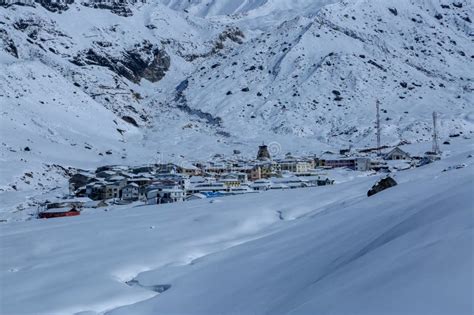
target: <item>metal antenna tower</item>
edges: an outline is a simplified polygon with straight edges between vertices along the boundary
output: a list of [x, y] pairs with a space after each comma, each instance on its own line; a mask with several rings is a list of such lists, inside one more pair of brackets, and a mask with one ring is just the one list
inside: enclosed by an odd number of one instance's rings
[[436, 153], [434, 154], [439, 154], [440, 152], [438, 140], [438, 132], [437, 121], [438, 119], [437, 112], [433, 112], [433, 137], [432, 152]]
[[377, 141], [377, 149], [378, 155], [381, 155], [381, 134], [380, 115], [380, 102], [378, 98], [376, 101], [376, 112], [377, 110], [376, 119], [376, 123]]

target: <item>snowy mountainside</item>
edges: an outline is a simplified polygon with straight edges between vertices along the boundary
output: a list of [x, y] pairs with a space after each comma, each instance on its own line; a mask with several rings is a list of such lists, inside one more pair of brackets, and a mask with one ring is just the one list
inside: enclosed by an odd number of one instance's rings
[[190, 1], [176, 0], [160, 0], [160, 2], [175, 10], [185, 10], [191, 14], [199, 16], [207, 17], [227, 15], [231, 16], [235, 19], [243, 19], [261, 17], [268, 15], [279, 16], [284, 10], [288, 14], [310, 15], [316, 12], [323, 6], [327, 4], [337, 2], [334, 0], [243, 0], [239, 1], [233, 0], [222, 0], [218, 1], [208, 0], [194, 0]]
[[[1, 130], [2, 140], [1, 154], [2, 164], [0, 184], [2, 191], [20, 191], [53, 188], [64, 184], [63, 173], [47, 172], [52, 164], [88, 168], [109, 163], [148, 163], [157, 159], [157, 149], [152, 142], [149, 149], [142, 146], [147, 128], [156, 123], [150, 120], [160, 109], [160, 95], [170, 87], [174, 88], [180, 81], [183, 73], [194, 67], [191, 61], [193, 55], [212, 55], [216, 46], [222, 48], [242, 39], [234, 33], [239, 29], [188, 17], [164, 6], [150, 4], [146, 9], [135, 8], [135, 15], [127, 17], [119, 16], [107, 10], [100, 10], [73, 4], [61, 14], [52, 13], [41, 7], [15, 6], [0, 9], [0, 64], [0, 101], [2, 112]], [[30, 173], [39, 180], [28, 178]]]
[[178, 103], [186, 99], [187, 105], [221, 118], [226, 130], [231, 134], [249, 136], [278, 134], [317, 139], [321, 142], [352, 143], [361, 146], [370, 144], [374, 134], [375, 99], [380, 99], [384, 116], [383, 136], [386, 143], [394, 144], [401, 140], [414, 141], [427, 140], [430, 136], [430, 119], [433, 109], [442, 114], [443, 135], [465, 131], [472, 132], [473, 73], [467, 69], [472, 68], [472, 27], [469, 18], [473, 8], [472, 2], [460, 7], [443, 8], [436, 0], [407, 1], [347, 1], [325, 7], [313, 18], [298, 17], [280, 24], [275, 30], [256, 37], [239, 47], [230, 55], [223, 56], [217, 60], [209, 60], [187, 80], [188, 85]]

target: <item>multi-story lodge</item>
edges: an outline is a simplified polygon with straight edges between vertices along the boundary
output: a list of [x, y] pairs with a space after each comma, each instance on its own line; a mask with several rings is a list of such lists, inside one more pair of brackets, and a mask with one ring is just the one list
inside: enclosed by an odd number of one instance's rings
[[348, 168], [352, 170], [362, 171], [366, 171], [370, 170], [371, 166], [371, 161], [369, 158], [361, 157], [355, 157], [351, 158], [343, 158], [335, 159], [319, 160], [318, 163], [319, 166], [329, 168]]

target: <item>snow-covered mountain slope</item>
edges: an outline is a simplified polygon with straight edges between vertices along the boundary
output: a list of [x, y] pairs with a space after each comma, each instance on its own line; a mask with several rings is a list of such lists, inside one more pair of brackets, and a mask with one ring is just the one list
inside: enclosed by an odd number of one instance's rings
[[234, 42], [225, 36], [231, 36], [233, 30], [223, 25], [189, 17], [163, 6], [151, 4], [145, 8], [135, 8], [135, 14], [130, 17], [118, 16], [107, 10], [98, 10], [74, 4], [68, 10], [61, 13], [52, 13], [39, 6], [35, 8], [14, 6], [0, 9], [0, 103], [2, 112], [0, 126], [2, 145], [0, 152], [2, 160], [0, 182], [1, 190], [13, 192], [56, 187], [63, 173], [51, 171], [51, 164], [89, 168], [95, 165], [111, 163], [146, 163], [158, 160], [157, 152], [160, 148], [151, 143], [149, 148], [143, 148], [144, 137], [149, 127], [156, 123], [150, 119], [160, 111], [161, 93], [173, 88], [182, 80], [183, 74], [193, 68], [193, 64], [185, 60], [193, 54], [208, 54], [217, 44], [225, 46]]
[[[315, 188], [229, 197], [210, 203], [206, 200], [172, 205], [149, 206], [95, 213], [83, 213], [79, 217], [11, 223], [0, 228], [0, 279], [1, 289], [0, 310], [6, 314], [299, 314], [470, 314], [473, 308], [472, 289], [473, 265], [472, 174], [474, 170], [472, 143], [461, 140], [452, 145], [449, 158], [430, 165], [397, 174], [398, 186], [368, 198], [365, 194], [379, 176], [357, 178], [344, 184]], [[442, 171], [460, 163], [466, 164], [465, 168]]]
[[[67, 167], [91, 167], [106, 163], [146, 163], [157, 160], [162, 153], [170, 158], [181, 155], [189, 159], [207, 157], [215, 153], [230, 153], [234, 149], [253, 154], [254, 146], [264, 141], [277, 141], [283, 152], [317, 152], [332, 147], [374, 145], [375, 98], [382, 100], [383, 144], [395, 144], [401, 141], [422, 141], [430, 138], [431, 114], [435, 109], [440, 115], [440, 135], [473, 133], [473, 85], [472, 1], [461, 1], [447, 4], [439, 0], [290, 1], [286, 0], [194, 1], [161, 0], [130, 6], [131, 16], [120, 16], [108, 10], [96, 9], [75, 3], [63, 12], [51, 12], [42, 7], [16, 6], [0, 7], [0, 103], [2, 110], [0, 129], [2, 136], [0, 190], [9, 192], [33, 186], [24, 173], [35, 172], [42, 175], [51, 163]], [[57, 175], [51, 176], [52, 187], [56, 186]], [[32, 151], [20, 153], [27, 145]]]
[[217, 1], [211, 0], [194, 0], [188, 1], [184, 0], [160, 0], [161, 3], [175, 10], [185, 11], [191, 14], [204, 17], [208, 17], [224, 15], [228, 15], [235, 19], [252, 19], [267, 16], [274, 16], [287, 17], [293, 14], [306, 15], [310, 15], [315, 13], [323, 6], [338, 0], [240, 0], [221, 0]]
[[472, 11], [472, 3], [459, 9], [453, 6], [443, 9], [437, 1], [369, 1], [344, 2], [326, 7], [313, 18], [299, 17], [281, 24], [275, 30], [252, 39], [230, 53], [204, 63], [201, 68], [187, 79], [187, 86], [177, 98], [177, 107], [181, 104], [207, 112], [222, 120], [222, 126], [232, 135], [255, 137], [290, 134], [326, 142], [352, 143], [366, 145], [373, 141], [376, 98], [381, 100], [384, 120], [383, 134], [384, 142], [393, 144], [401, 140], [415, 141], [429, 139], [430, 119], [433, 110], [439, 111], [442, 118], [443, 134], [472, 130], [473, 98], [472, 81], [473, 51], [471, 23], [466, 20]]
[[[65, 84], [63, 75], [37, 61], [24, 61], [3, 67], [0, 76], [1, 85], [5, 88], [1, 105], [2, 121], [0, 129], [2, 138], [1, 161], [1, 185], [4, 190], [15, 191], [22, 191], [30, 189], [52, 188], [59, 185], [57, 171], [64, 176], [64, 170], [60, 167], [51, 167], [57, 164], [68, 166], [73, 165], [86, 167], [92, 163], [101, 163], [105, 156], [114, 153], [119, 161], [125, 154], [126, 141], [141, 137], [138, 129], [124, 122], [99, 103], [94, 101], [79, 88], [71, 84]], [[4, 206], [11, 206], [7, 202], [3, 200]]]

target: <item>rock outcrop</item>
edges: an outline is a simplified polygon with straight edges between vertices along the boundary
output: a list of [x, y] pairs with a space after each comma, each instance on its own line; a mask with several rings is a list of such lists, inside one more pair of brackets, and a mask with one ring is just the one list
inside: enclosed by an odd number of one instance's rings
[[75, 56], [71, 62], [79, 66], [93, 65], [105, 67], [119, 75], [135, 83], [139, 83], [141, 79], [145, 79], [151, 82], [157, 82], [161, 80], [169, 69], [171, 62], [169, 55], [163, 50], [155, 46], [148, 41], [145, 41], [140, 44], [137, 44], [135, 48], [124, 51], [120, 56], [113, 56], [101, 47], [91, 48]]
[[373, 186], [372, 187], [367, 193], [368, 197], [372, 196], [382, 191], [395, 186], [397, 185], [397, 183], [394, 179], [389, 176], [386, 176], [388, 177], [382, 179]]
[[8, 36], [8, 34], [5, 29], [0, 29], [0, 48], [1, 48], [8, 53], [16, 58], [18, 58], [18, 51], [16, 46], [12, 39]]

